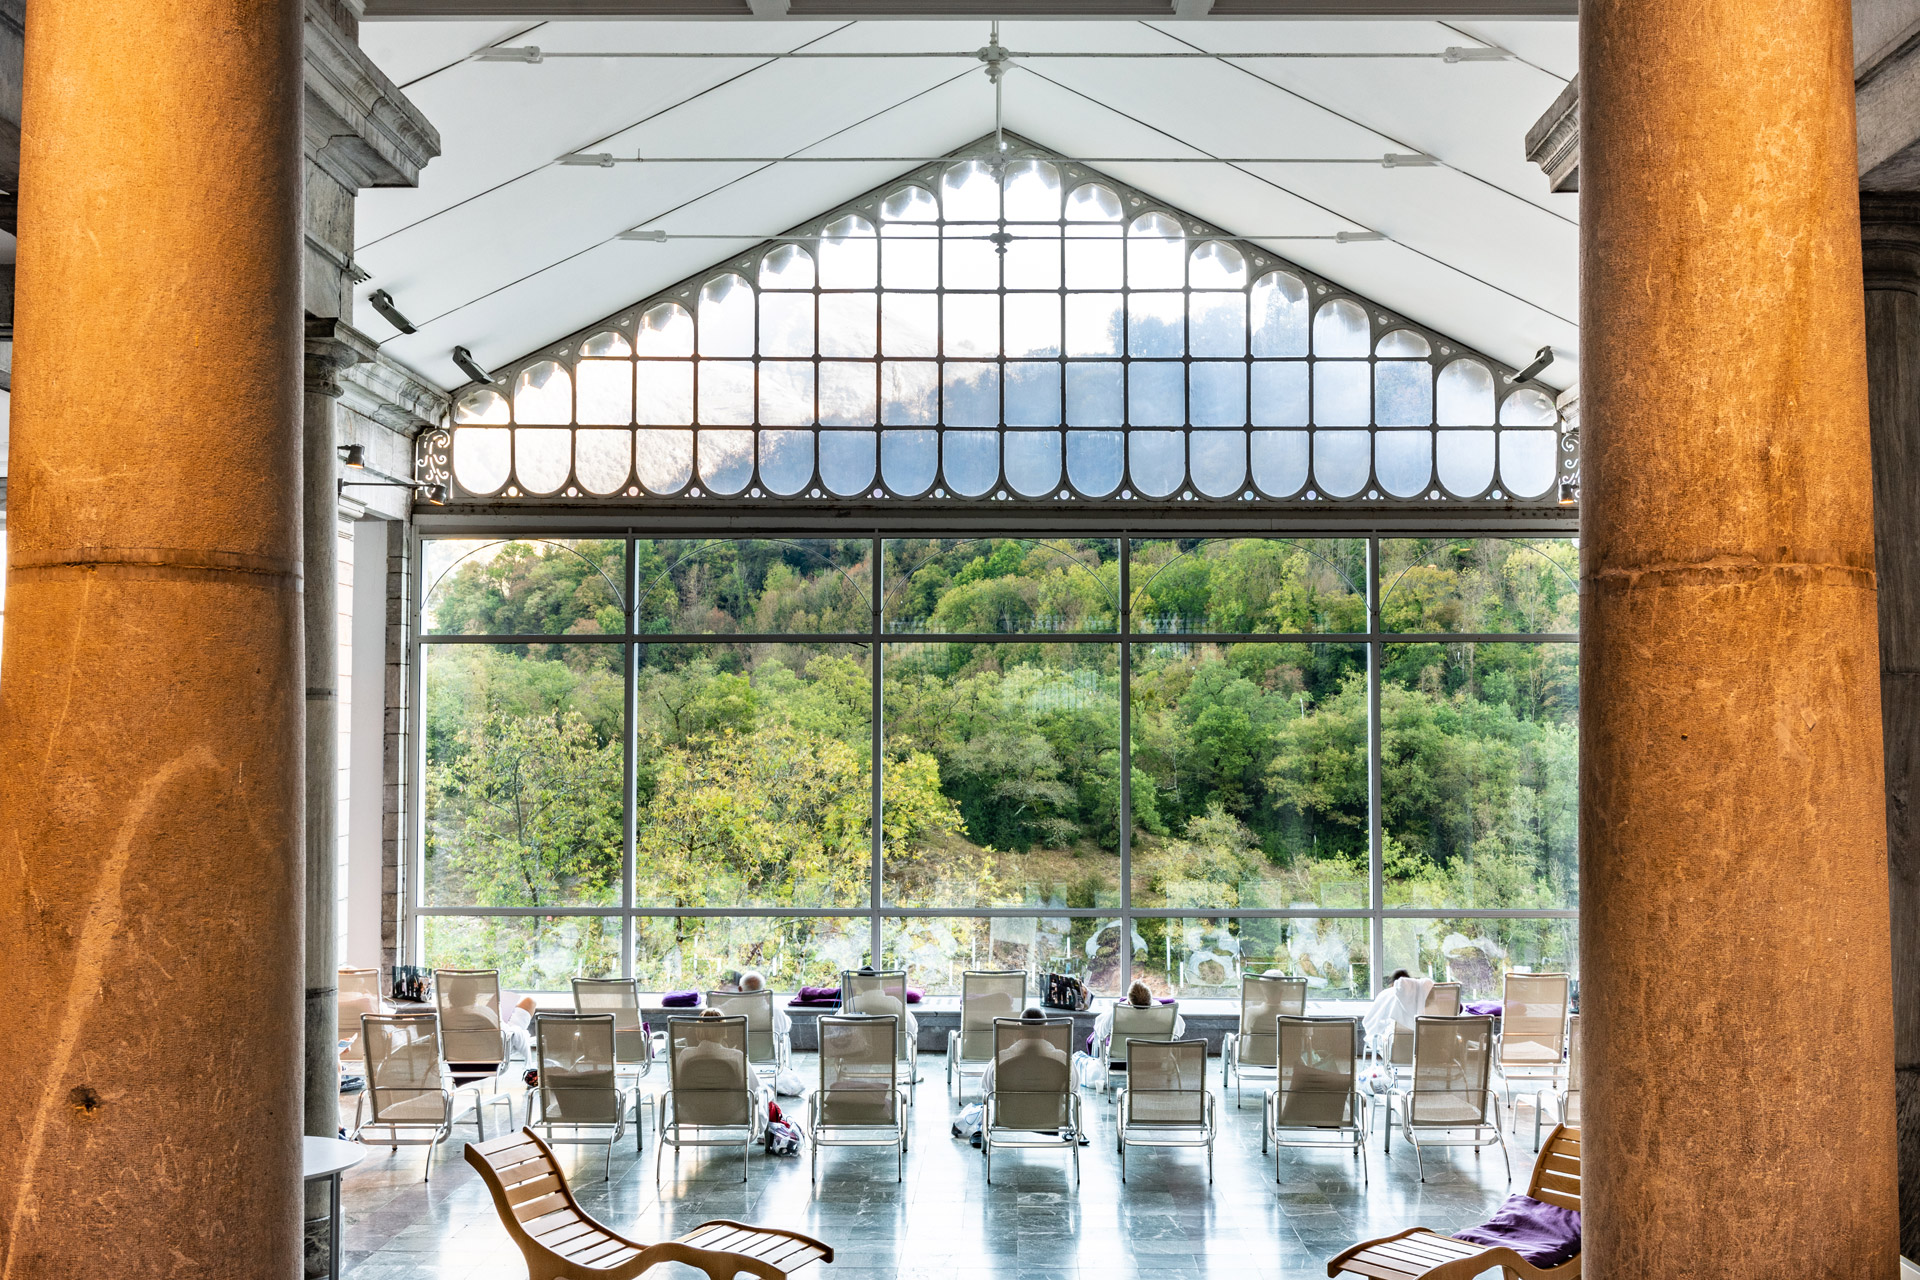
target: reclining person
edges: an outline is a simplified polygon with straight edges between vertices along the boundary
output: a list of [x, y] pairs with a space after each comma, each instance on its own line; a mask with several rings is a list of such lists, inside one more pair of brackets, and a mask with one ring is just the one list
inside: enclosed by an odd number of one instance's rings
[[[1096, 1019], [1092, 1034], [1090, 1052], [1096, 1055], [1110, 1041], [1114, 1022], [1116, 1005], [1103, 1009]], [[1127, 1003], [1135, 1008], [1145, 1009], [1153, 1006], [1154, 998], [1150, 990], [1143, 982], [1135, 981], [1128, 990]], [[1172, 1038], [1181, 1039], [1185, 1033], [1184, 1017], [1176, 1013]]]

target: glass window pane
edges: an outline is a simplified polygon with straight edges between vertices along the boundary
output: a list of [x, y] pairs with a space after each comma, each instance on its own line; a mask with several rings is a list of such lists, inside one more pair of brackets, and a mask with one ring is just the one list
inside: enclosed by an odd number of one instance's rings
[[1180, 488], [1185, 478], [1185, 454], [1183, 432], [1135, 429], [1127, 433], [1130, 474], [1135, 488], [1141, 495], [1156, 498], [1167, 497]]
[[635, 355], [651, 357], [691, 356], [694, 352], [694, 326], [690, 314], [677, 303], [663, 303], [650, 308], [641, 318], [636, 332]]
[[1289, 497], [1300, 491], [1307, 481], [1309, 466], [1309, 433], [1305, 431], [1255, 431], [1251, 433], [1250, 469], [1254, 482], [1261, 492], [1271, 497]]
[[564, 429], [523, 428], [514, 432], [514, 452], [515, 474], [523, 491], [533, 494], [555, 493], [566, 481], [571, 467], [571, 432]]
[[1438, 424], [1444, 426], [1489, 426], [1494, 424], [1494, 387], [1491, 373], [1483, 364], [1473, 360], [1457, 360], [1443, 368], [1439, 376], [1436, 395]]
[[749, 425], [754, 421], [755, 403], [755, 365], [750, 361], [707, 360], [698, 365], [698, 388], [699, 420], [702, 425]]
[[[1047, 293], [1010, 293], [1005, 297], [1005, 353], [1011, 357], [1034, 356], [1057, 356], [1061, 354], [1061, 305], [1059, 295]], [[1118, 354], [1107, 350], [1104, 354]]]
[[877, 354], [876, 297], [870, 293], [855, 294], [822, 294], [819, 298], [820, 330], [820, 355], [827, 356], [870, 358]]
[[810, 425], [814, 420], [814, 385], [815, 367], [811, 362], [795, 361], [763, 361], [759, 367], [759, 419], [763, 424], [779, 426]]
[[1322, 360], [1313, 365], [1314, 400], [1313, 417], [1316, 426], [1367, 426], [1371, 419], [1368, 367], [1367, 362]]
[[979, 497], [991, 491], [998, 482], [1000, 475], [999, 437], [996, 431], [948, 430], [942, 433], [942, 470], [946, 489], [961, 497]]
[[931, 362], [890, 362], [881, 366], [882, 394], [882, 422], [887, 425], [934, 425], [939, 419], [939, 366]]
[[1011, 431], [1004, 434], [1003, 443], [1005, 471], [1009, 485], [1016, 492], [1027, 497], [1040, 497], [1054, 492], [1060, 483], [1062, 463], [1060, 432]]
[[428, 646], [425, 651], [424, 904], [525, 907], [616, 904], [620, 895], [623, 795], [622, 645], [614, 644], [512, 646], [463, 644]]
[[1123, 366], [1118, 363], [1073, 364], [1066, 365], [1066, 403], [1068, 424], [1078, 426], [1120, 426], [1124, 421], [1123, 396]]
[[1364, 431], [1321, 431], [1313, 432], [1313, 470], [1316, 484], [1324, 495], [1332, 497], [1350, 497], [1360, 492], [1366, 486], [1370, 465], [1370, 435]]
[[1372, 352], [1372, 344], [1368, 319], [1364, 308], [1350, 299], [1334, 299], [1322, 304], [1315, 315], [1313, 338], [1314, 355], [1326, 357], [1364, 357]]
[[1432, 476], [1433, 433], [1426, 431], [1382, 431], [1375, 435], [1375, 469], [1382, 487], [1391, 495], [1404, 498], [1417, 496], [1425, 490]]
[[522, 371], [516, 379], [514, 394], [514, 421], [523, 424], [566, 424], [571, 422], [573, 413], [571, 377], [566, 371], [555, 361], [542, 361]]
[[1057, 363], [1009, 363], [1005, 366], [1004, 421], [1008, 426], [1059, 426], [1061, 414], [1061, 367]]
[[[725, 635], [743, 632], [796, 634], [869, 631], [870, 541], [858, 539], [642, 540], [635, 543], [640, 598], [635, 625], [640, 633]], [[657, 647], [649, 652], [658, 660], [667, 651]], [[717, 661], [732, 650], [708, 652]]]
[[488, 424], [507, 425], [511, 420], [510, 407], [505, 397], [491, 389], [483, 388], [467, 394], [458, 401], [455, 407], [454, 420], [456, 424]]
[[1015, 226], [1008, 229], [1013, 238], [1007, 246], [1003, 261], [1005, 286], [1010, 289], [1059, 289], [1062, 277], [1062, 246], [1060, 228], [1047, 226]]
[[1135, 426], [1182, 426], [1185, 422], [1185, 365], [1175, 362], [1158, 363], [1136, 362], [1129, 366], [1128, 421]]
[[971, 225], [947, 225], [943, 232], [943, 269], [942, 284], [949, 289], [984, 290], [999, 288], [1001, 282], [1001, 257], [998, 247], [988, 238], [998, 233], [997, 224]]
[[1499, 458], [1501, 482], [1510, 497], [1534, 497], [1544, 494], [1553, 487], [1556, 476], [1558, 444], [1556, 433], [1550, 430], [1504, 430], [1499, 433]]
[[1485, 539], [1383, 539], [1381, 543], [1381, 614], [1384, 630], [1403, 633], [1574, 634], [1579, 630], [1579, 547], [1575, 539]]
[[1252, 365], [1251, 420], [1255, 426], [1305, 426], [1309, 424], [1308, 401], [1308, 364], [1304, 361], [1273, 362], [1257, 361]]
[[1000, 423], [1000, 367], [998, 363], [949, 361], [943, 365], [943, 422], [950, 427], [994, 426]]
[[423, 631], [431, 635], [511, 635], [620, 634], [624, 629], [625, 542], [618, 540], [525, 539], [521, 540], [426, 539], [422, 545]]
[[884, 431], [881, 435], [881, 473], [884, 484], [895, 493], [904, 496], [920, 495], [932, 486], [937, 476], [939, 456], [939, 432], [932, 429]]
[[1186, 248], [1184, 235], [1177, 220], [1168, 214], [1150, 213], [1135, 219], [1129, 228], [1127, 243], [1127, 282], [1135, 289], [1179, 288], [1186, 284]]
[[1382, 360], [1375, 364], [1376, 423], [1383, 426], [1427, 426], [1433, 421], [1433, 377], [1431, 365], [1425, 361], [1402, 361]]
[[1244, 426], [1247, 422], [1247, 367], [1243, 362], [1195, 361], [1190, 367], [1190, 420], [1194, 426]]
[[1116, 293], [1069, 293], [1066, 298], [1066, 354], [1071, 357], [1088, 356], [1116, 356], [1120, 354], [1124, 324], [1122, 316], [1123, 295]]
[[628, 425], [632, 420], [632, 406], [634, 386], [634, 365], [628, 360], [582, 360], [576, 368], [578, 383], [578, 421], [584, 424], [607, 425]]
[[936, 228], [928, 226], [890, 224], [882, 228], [882, 282], [888, 289], [933, 289], [939, 285], [939, 245]]
[[1228, 293], [1194, 293], [1189, 298], [1189, 344], [1195, 356], [1238, 357], [1246, 355], [1246, 323], [1247, 297], [1243, 292]]
[[1119, 227], [1070, 225], [1066, 229], [1065, 256], [1066, 287], [1070, 289], [1117, 289], [1126, 283], [1124, 250]]
[[871, 426], [876, 419], [876, 368], [870, 363], [848, 363], [823, 361], [819, 366], [819, 407], [821, 424], [831, 426]]
[[[1112, 539], [899, 539], [886, 542], [888, 593], [884, 616], [887, 632], [964, 634], [1109, 633], [1117, 630], [1118, 546]], [[998, 650], [967, 651], [971, 657], [986, 661]]]
[[[1365, 582], [1365, 543], [1360, 539], [1294, 540], [1251, 538], [1246, 539], [1137, 541], [1133, 545], [1134, 626], [1136, 630], [1159, 634], [1364, 633], [1366, 629]], [[1294, 697], [1307, 688], [1303, 672], [1322, 670], [1314, 664], [1329, 660], [1341, 665], [1317, 678], [1317, 697], [1350, 673], [1353, 655], [1342, 652], [1327, 654], [1318, 649], [1289, 651], [1290, 670], [1248, 667], [1244, 673], [1257, 684], [1276, 678]], [[1240, 659], [1265, 661], [1272, 656], [1257, 647], [1240, 654]], [[1235, 662], [1231, 653], [1214, 657]]]
[[1040, 1003], [1047, 973], [1059, 973], [1078, 978], [1094, 995], [1119, 995], [1121, 931], [1119, 920], [1085, 917], [1031, 918], [897, 917], [882, 919], [883, 952], [886, 968], [905, 968], [910, 983], [930, 995], [960, 995], [964, 973], [969, 969], [1020, 970], [1027, 974], [1027, 1005]]
[[1458, 497], [1474, 497], [1486, 490], [1493, 480], [1495, 455], [1495, 434], [1492, 430], [1474, 431], [1439, 431], [1436, 436], [1436, 468], [1439, 481], [1448, 493]]
[[709, 916], [636, 917], [633, 974], [643, 992], [712, 989], [725, 972], [753, 969], [761, 973], [775, 992], [793, 991], [804, 985], [838, 986], [843, 970], [859, 967], [869, 961], [870, 927], [865, 917]]
[[1402, 969], [1440, 981], [1461, 983], [1463, 1001], [1501, 1000], [1504, 993], [1504, 975], [1508, 972], [1566, 973], [1578, 980], [1577, 920], [1566, 918], [1492, 918], [1418, 919], [1394, 918], [1383, 921], [1384, 964], [1388, 973]]
[[996, 219], [1001, 216], [999, 180], [984, 161], [970, 160], [949, 167], [942, 177], [941, 190], [942, 216], [949, 221]]
[[939, 354], [939, 297], [934, 294], [890, 293], [882, 294], [881, 311], [882, 350], [889, 356], [933, 356]]
[[837, 496], [851, 496], [868, 488], [874, 480], [876, 445], [875, 432], [835, 430], [819, 432], [820, 471], [827, 490]]
[[769, 293], [760, 299], [760, 354], [768, 356], [811, 356], [814, 350], [814, 297], [810, 294], [791, 294]]
[[1124, 436], [1119, 431], [1069, 431], [1067, 435], [1066, 455], [1068, 478], [1076, 490], [1086, 497], [1105, 497], [1118, 488], [1124, 473]]
[[751, 356], [754, 350], [755, 320], [755, 292], [741, 276], [729, 273], [708, 282], [701, 290], [698, 308], [698, 325], [699, 353], [704, 356]]
[[637, 392], [635, 420], [642, 425], [689, 425], [693, 422], [694, 380], [692, 363], [684, 361], [643, 361], [636, 365]]
[[754, 433], [749, 430], [701, 430], [698, 434], [699, 467], [702, 485], [709, 492], [728, 495], [738, 493], [746, 487], [752, 475]]
[[1245, 483], [1247, 474], [1247, 439], [1245, 431], [1196, 430], [1189, 435], [1190, 470], [1195, 489], [1209, 497], [1228, 497], [1241, 490]]
[[1062, 185], [1057, 167], [1051, 163], [1039, 160], [1025, 160], [1012, 163], [1007, 167], [1004, 194], [1004, 216], [1011, 222], [1029, 221], [1042, 222], [1059, 220], [1062, 215]]
[[1000, 297], [995, 294], [945, 294], [942, 336], [944, 355], [955, 356], [994, 357], [1000, 355]]
[[642, 430], [635, 433], [635, 472], [642, 485], [651, 493], [662, 495], [675, 493], [684, 488], [691, 479], [693, 458], [693, 432], [689, 430]]
[[570, 992], [572, 977], [619, 977], [622, 968], [620, 959], [621, 927], [618, 917], [580, 916], [431, 916], [424, 918], [425, 965], [437, 968], [498, 968], [502, 986], [520, 992]]
[[[1118, 905], [1119, 694], [1117, 644], [889, 644], [883, 669], [888, 758], [886, 782], [893, 789], [898, 820], [888, 822], [885, 875], [887, 901], [908, 906], [1052, 905], [1088, 907]], [[1030, 607], [1027, 581], [999, 578], [980, 591], [958, 583], [948, 593], [963, 598], [935, 605], [934, 616]]]
[[1238, 1000], [1243, 975], [1276, 972], [1306, 977], [1311, 1013], [1313, 1001], [1366, 999], [1371, 993], [1368, 924], [1365, 918], [1217, 917], [1136, 920], [1133, 937], [1132, 973], [1158, 996]]
[[1128, 296], [1128, 355], [1151, 357], [1170, 357], [1182, 355], [1186, 350], [1184, 325], [1185, 297], [1181, 293], [1133, 293]]
[[1577, 645], [1504, 642], [1500, 644], [1393, 644], [1385, 647], [1382, 689], [1382, 822], [1389, 851], [1386, 873], [1386, 905], [1485, 908], [1569, 908], [1577, 905]]
[[508, 479], [511, 461], [513, 432], [508, 427], [458, 427], [453, 431], [452, 468], [455, 479], [462, 488], [473, 494], [490, 494], [501, 488]]
[[1245, 257], [1236, 249], [1222, 241], [1208, 241], [1196, 247], [1190, 257], [1191, 286], [1196, 289], [1241, 289], [1247, 284], [1248, 272]]
[[824, 289], [870, 289], [876, 286], [877, 245], [872, 224], [857, 216], [848, 216], [828, 224], [818, 245], [820, 286]]
[[583, 429], [575, 434], [576, 472], [581, 485], [587, 492], [600, 495], [612, 495], [628, 485], [632, 456], [633, 434], [630, 429], [616, 430]]
[[1307, 298], [1304, 282], [1287, 272], [1269, 272], [1256, 281], [1251, 294], [1252, 330], [1252, 355], [1264, 357], [1302, 357], [1308, 353]]
[[861, 646], [795, 643], [739, 645], [644, 646], [638, 651], [635, 903], [644, 906], [748, 906], [843, 907], [864, 905], [868, 896], [871, 732], [867, 651]]
[[811, 289], [815, 282], [814, 262], [812, 257], [804, 247], [796, 244], [785, 244], [773, 248], [761, 260], [759, 276], [760, 287], [764, 290], [800, 290]]
[[773, 493], [784, 496], [797, 494], [811, 483], [814, 467], [813, 433], [809, 431], [790, 431], [774, 430], [760, 432], [759, 444], [761, 481]]

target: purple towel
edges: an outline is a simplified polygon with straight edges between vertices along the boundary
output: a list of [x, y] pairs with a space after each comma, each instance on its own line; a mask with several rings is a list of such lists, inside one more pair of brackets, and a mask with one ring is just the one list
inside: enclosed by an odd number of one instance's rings
[[909, 1004], [920, 1003], [924, 997], [924, 993], [920, 989], [908, 988], [906, 997]]
[[795, 1003], [810, 1004], [831, 1003], [835, 1004], [839, 1003], [840, 988], [836, 986], [801, 986], [795, 998]]
[[1463, 1014], [1471, 1016], [1487, 1016], [1500, 1017], [1503, 1013], [1503, 1003], [1499, 1001], [1477, 1001], [1464, 1004], [1462, 1008]]
[[792, 1008], [837, 1009], [840, 1002], [835, 998], [819, 999], [807, 999], [797, 995], [789, 1003], [787, 1007]]
[[1506, 1246], [1537, 1267], [1550, 1267], [1566, 1262], [1579, 1254], [1581, 1245], [1580, 1213], [1517, 1194], [1509, 1197], [1486, 1223], [1454, 1233], [1454, 1239], [1489, 1246]]
[[661, 998], [661, 1007], [666, 1008], [687, 1008], [698, 1007], [701, 1002], [701, 996], [698, 991], [690, 990], [664, 994]]

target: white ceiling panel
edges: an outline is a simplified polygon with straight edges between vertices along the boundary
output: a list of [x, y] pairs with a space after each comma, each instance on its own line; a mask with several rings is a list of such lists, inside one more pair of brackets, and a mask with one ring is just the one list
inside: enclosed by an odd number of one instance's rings
[[[916, 54], [976, 51], [991, 35], [984, 21], [763, 23], [595, 22], [367, 22], [362, 44], [437, 125], [445, 146], [416, 189], [362, 192], [357, 259], [373, 276], [359, 294], [385, 287], [421, 332], [403, 337], [364, 307], [355, 319], [392, 354], [448, 388], [465, 381], [447, 357], [460, 344], [491, 366], [515, 359], [886, 181], [907, 163], [622, 163], [609, 168], [558, 165], [559, 157], [586, 150], [623, 156], [933, 156], [966, 144], [994, 127], [994, 91], [977, 60], [949, 57], [765, 58], [780, 51]], [[1005, 76], [1004, 127], [1070, 157], [1313, 157], [1363, 159], [1363, 164], [1103, 164], [1116, 177], [1246, 238], [1376, 230], [1390, 243], [1262, 240], [1273, 251], [1506, 362], [1522, 364], [1545, 342], [1563, 355], [1543, 380], [1569, 386], [1577, 367], [1577, 195], [1554, 195], [1521, 153], [1525, 132], [1574, 70], [1573, 23], [1382, 21], [1006, 22], [1002, 45], [1032, 55]], [[1279, 59], [1047, 57], [1051, 53], [1287, 52], [1337, 56]], [[1509, 61], [1448, 64], [1435, 54], [1482, 43], [1513, 52]], [[620, 231], [640, 226], [741, 240], [618, 241]], [[471, 54], [492, 45], [541, 48], [541, 63], [478, 61]], [[1413, 150], [1439, 157], [1441, 167], [1382, 168], [1379, 155]], [[726, 52], [726, 58], [565, 57], [622, 52]]]

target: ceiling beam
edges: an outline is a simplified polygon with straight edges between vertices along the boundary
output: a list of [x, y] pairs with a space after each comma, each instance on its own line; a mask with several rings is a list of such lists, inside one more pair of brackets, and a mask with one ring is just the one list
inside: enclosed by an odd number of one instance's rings
[[1527, 18], [1567, 19], [1578, 16], [1578, 0], [1211, 0], [1039, 0], [789, 0], [784, 5], [778, 0], [366, 0], [364, 19], [548, 19], [573, 17], [661, 19], [860, 20], [891, 19], [1167, 19], [1205, 16], [1206, 20], [1350, 17], [1392, 17], [1432, 19]]

